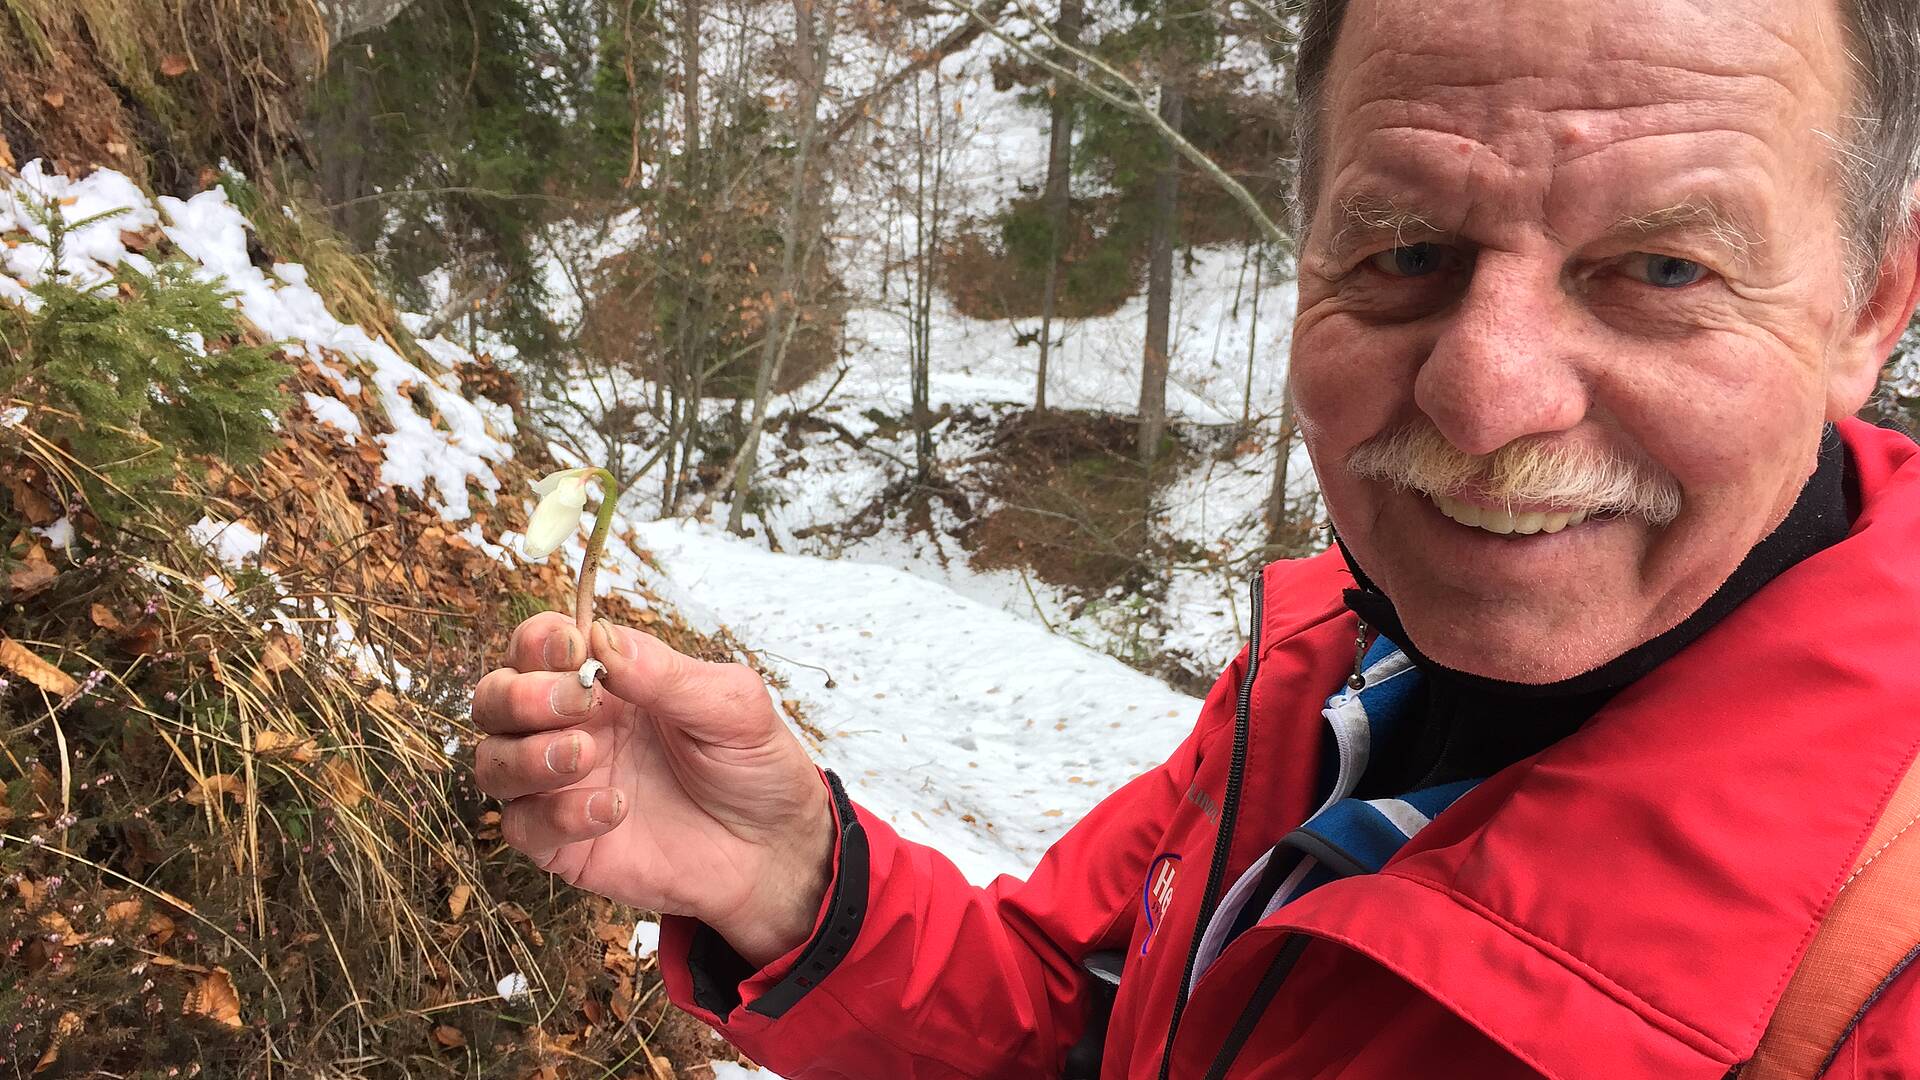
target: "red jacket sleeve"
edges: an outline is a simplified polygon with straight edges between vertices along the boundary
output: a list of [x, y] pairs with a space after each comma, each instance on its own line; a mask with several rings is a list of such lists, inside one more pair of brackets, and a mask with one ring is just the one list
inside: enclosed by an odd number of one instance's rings
[[1231, 719], [1244, 654], [1212, 689], [1196, 730], [1168, 762], [1138, 777], [1103, 801], [1049, 850], [1026, 882], [1003, 876], [984, 889], [972, 886], [939, 851], [900, 838], [884, 821], [846, 801], [836, 789], [836, 804], [855, 821], [842, 823], [834, 878], [810, 943], [757, 972], [717, 973], [699, 954], [714, 951], [715, 935], [693, 919], [665, 918], [659, 956], [671, 1000], [711, 1025], [754, 1060], [791, 1080], [911, 1080], [1060, 1075], [1066, 1053], [1085, 1027], [1091, 988], [1080, 961], [1092, 952], [1125, 947], [1131, 936], [1149, 863], [1196, 770], [1202, 732]]

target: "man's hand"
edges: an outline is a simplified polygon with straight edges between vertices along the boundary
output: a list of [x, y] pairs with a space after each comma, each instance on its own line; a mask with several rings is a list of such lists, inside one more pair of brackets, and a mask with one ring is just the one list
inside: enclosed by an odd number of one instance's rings
[[475, 691], [473, 721], [490, 735], [476, 748], [476, 776], [482, 790], [503, 800], [502, 831], [506, 841], [569, 882], [636, 907], [697, 918], [716, 930], [749, 962], [762, 966], [806, 941], [828, 883], [833, 843], [833, 816], [826, 787], [802, 748], [773, 709], [761, 677], [745, 665], [708, 663], [685, 657], [648, 635], [599, 620], [593, 626], [590, 655], [607, 666], [597, 687], [582, 688], [576, 673], [589, 648], [568, 618], [545, 612], [522, 623], [512, 635], [507, 666], [486, 674]]

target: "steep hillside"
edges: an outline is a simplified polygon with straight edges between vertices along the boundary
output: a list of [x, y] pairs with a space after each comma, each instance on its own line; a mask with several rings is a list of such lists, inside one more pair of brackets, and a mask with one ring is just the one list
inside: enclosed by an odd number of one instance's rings
[[[33, 162], [0, 180], [0, 311], [12, 311], [0, 453], [8, 526], [0, 694], [0, 1064], [23, 1072], [292, 1073], [553, 1075], [569, 1061], [597, 1060], [623, 1073], [700, 1075], [716, 1047], [662, 1004], [631, 913], [550, 883], [499, 841], [498, 813], [472, 789], [466, 698], [518, 619], [570, 596], [570, 571], [516, 556], [528, 482], [550, 463], [518, 433], [514, 386], [485, 358], [438, 339], [401, 346], [395, 327], [341, 322], [298, 263], [281, 262], [233, 202], [234, 176], [187, 198], [150, 198], [121, 174], [101, 169], [76, 181]], [[128, 312], [161, 295], [170, 265], [228, 291], [243, 328], [236, 339], [187, 342], [207, 363], [252, 341], [281, 358], [288, 396], [263, 458], [245, 466], [207, 458], [102, 512], [123, 464], [76, 453], [89, 418], [60, 410], [56, 372], [33, 366], [65, 288]], [[602, 610], [708, 658], [740, 654], [722, 631], [697, 632], [655, 598], [659, 577], [621, 521], [601, 578]]]

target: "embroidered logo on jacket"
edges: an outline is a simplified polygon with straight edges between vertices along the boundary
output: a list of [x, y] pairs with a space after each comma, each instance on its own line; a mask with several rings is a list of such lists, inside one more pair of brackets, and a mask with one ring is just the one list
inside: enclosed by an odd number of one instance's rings
[[1166, 852], [1156, 857], [1149, 866], [1143, 891], [1143, 903], [1147, 929], [1140, 948], [1141, 955], [1145, 955], [1160, 924], [1164, 920], [1173, 898], [1181, 855]]
[[1217, 824], [1220, 810], [1219, 804], [1196, 781], [1190, 787], [1186, 794], [1187, 800], [1199, 808], [1209, 821]]

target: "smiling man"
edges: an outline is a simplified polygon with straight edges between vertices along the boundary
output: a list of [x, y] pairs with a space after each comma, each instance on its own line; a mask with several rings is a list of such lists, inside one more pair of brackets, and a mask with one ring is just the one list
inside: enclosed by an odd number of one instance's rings
[[[1914, 202], [1920, 147], [1920, 11], [1908, 0], [1617, 0], [1311, 0], [1300, 59], [1302, 242], [1290, 379], [1340, 547], [1320, 557], [1266, 567], [1252, 588], [1254, 634], [1175, 757], [1106, 800], [1021, 881], [973, 889], [938, 852], [901, 840], [807, 761], [749, 670], [689, 661], [642, 634], [601, 624], [585, 643], [558, 616], [530, 620], [476, 694], [481, 784], [504, 800], [507, 838], [572, 883], [667, 914], [661, 961], [673, 999], [787, 1077], [1008, 1077], [1773, 1077], [1920, 1076], [1920, 922], [1911, 899], [1920, 863], [1920, 784], [1903, 783], [1920, 747], [1920, 447], [1854, 420], [1920, 297]], [[569, 672], [589, 650], [608, 666], [604, 687], [582, 690]]]

